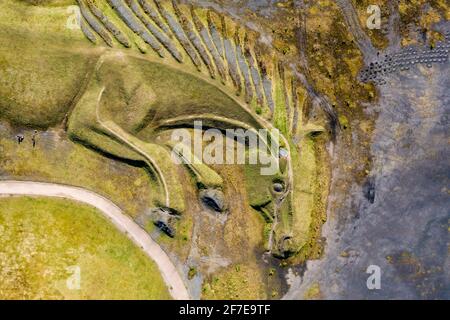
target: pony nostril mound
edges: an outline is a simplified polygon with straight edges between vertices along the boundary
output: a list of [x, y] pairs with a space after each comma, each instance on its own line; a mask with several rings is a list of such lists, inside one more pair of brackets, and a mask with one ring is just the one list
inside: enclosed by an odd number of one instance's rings
[[217, 212], [222, 212], [226, 209], [225, 198], [223, 192], [219, 190], [215, 189], [205, 189], [201, 191], [200, 192], [200, 198], [204, 204], [212, 209]]

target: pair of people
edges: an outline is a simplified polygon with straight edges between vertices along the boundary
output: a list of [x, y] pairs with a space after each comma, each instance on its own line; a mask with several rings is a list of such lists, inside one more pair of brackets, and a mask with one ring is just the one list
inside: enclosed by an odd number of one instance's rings
[[[36, 145], [36, 137], [38, 132], [36, 131], [38, 130], [35, 130], [32, 136], [31, 141], [32, 139], [32, 145], [34, 149]], [[25, 138], [24, 135], [20, 134], [19, 133], [16, 137], [19, 145], [23, 142]]]

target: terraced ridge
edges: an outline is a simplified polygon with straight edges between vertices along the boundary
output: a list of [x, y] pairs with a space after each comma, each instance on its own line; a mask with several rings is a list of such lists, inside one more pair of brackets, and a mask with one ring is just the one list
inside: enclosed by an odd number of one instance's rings
[[[274, 123], [281, 117], [291, 124], [289, 133], [295, 134], [297, 128], [294, 117], [297, 112], [295, 107], [298, 100], [297, 84], [300, 84], [296, 67], [290, 65], [272, 48], [258, 40], [259, 35], [255, 32], [243, 27], [228, 17], [212, 10], [179, 4], [175, 1], [155, 0], [109, 0], [105, 1], [85, 0], [77, 0], [82, 12], [81, 26], [86, 37], [95, 44], [108, 46], [114, 48], [126, 48], [139, 51], [143, 54], [152, 54], [161, 58], [163, 63], [188, 64], [195, 67], [201, 76], [218, 80], [233, 93], [244, 98], [245, 102], [251, 105], [256, 113]], [[326, 108], [326, 112], [331, 112]]]

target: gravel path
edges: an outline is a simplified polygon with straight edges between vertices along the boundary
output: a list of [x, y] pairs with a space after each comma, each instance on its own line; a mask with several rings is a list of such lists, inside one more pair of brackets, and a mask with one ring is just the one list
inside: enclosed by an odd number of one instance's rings
[[191, 299], [182, 279], [176, 268], [168, 256], [157, 243], [152, 240], [150, 236], [129, 217], [122, 212], [122, 210], [109, 200], [93, 192], [81, 188], [63, 185], [37, 182], [13, 181], [0, 181], [0, 195], [19, 195], [42, 196], [70, 199], [88, 204], [100, 210], [120, 231], [124, 233], [146, 253], [151, 258], [155, 261], [159, 269], [172, 297], [178, 300], [184, 300]]

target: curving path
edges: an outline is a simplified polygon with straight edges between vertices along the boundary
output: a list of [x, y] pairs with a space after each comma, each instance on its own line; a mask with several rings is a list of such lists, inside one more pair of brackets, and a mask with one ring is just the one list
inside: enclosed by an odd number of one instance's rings
[[129, 217], [123, 213], [121, 209], [109, 200], [93, 192], [82, 188], [56, 184], [39, 182], [17, 181], [0, 181], [0, 195], [25, 195], [55, 197], [70, 199], [88, 204], [100, 210], [120, 231], [124, 233], [135, 243], [142, 248], [147, 255], [155, 261], [159, 269], [172, 297], [178, 300], [185, 300], [190, 299], [189, 294], [180, 275], [172, 262], [168, 256], [154, 240], [139, 226]]

